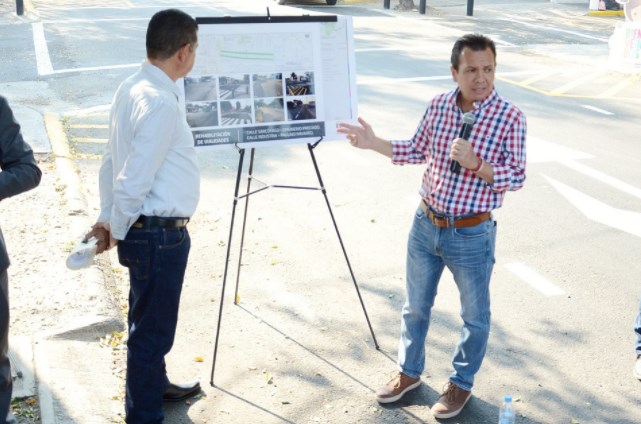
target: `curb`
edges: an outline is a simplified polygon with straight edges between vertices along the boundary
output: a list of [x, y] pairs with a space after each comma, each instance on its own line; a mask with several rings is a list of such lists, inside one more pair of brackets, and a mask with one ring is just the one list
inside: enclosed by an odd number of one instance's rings
[[76, 166], [66, 141], [66, 136], [62, 126], [60, 117], [57, 113], [47, 112], [44, 116], [45, 126], [51, 145], [58, 173], [65, 186], [64, 195], [71, 220], [72, 234], [84, 235], [90, 226], [88, 218], [86, 214], [87, 208], [87, 201], [83, 193], [81, 180], [77, 172]]
[[[114, 382], [108, 383], [111, 373], [105, 363], [88, 373], [97, 364], [107, 360], [94, 342], [98, 338], [114, 331], [124, 331], [124, 322], [117, 313], [101, 315], [86, 315], [64, 326], [37, 334], [32, 337], [33, 349], [33, 366], [36, 377], [36, 387], [40, 408], [41, 424], [54, 424], [66, 421], [68, 412], [76, 416], [86, 414], [85, 418], [91, 422], [90, 416], [100, 420], [101, 401], [92, 407], [71, 407], [65, 403], [72, 399], [83, 399], [89, 402], [94, 393], [98, 398], [106, 395], [101, 392], [112, 387]], [[75, 161], [69, 147], [61, 115], [47, 111], [44, 116], [44, 124], [55, 162], [56, 172], [64, 189], [62, 195], [66, 204], [65, 208], [68, 214], [70, 234], [74, 237], [80, 237], [87, 232], [91, 224], [87, 214], [88, 204]], [[86, 278], [95, 279], [97, 285], [103, 286], [106, 278], [104, 270], [110, 268], [102, 263], [86, 274]], [[61, 399], [57, 393], [62, 389], [74, 393]], [[91, 388], [95, 386], [100, 386], [96, 394]], [[97, 261], [109, 260], [107, 256]], [[103, 287], [101, 296], [108, 289]], [[96, 378], [93, 384], [86, 385]]]
[[616, 10], [597, 11], [591, 10], [586, 14], [589, 16], [625, 16], [624, 11], [622, 10], [614, 11]]

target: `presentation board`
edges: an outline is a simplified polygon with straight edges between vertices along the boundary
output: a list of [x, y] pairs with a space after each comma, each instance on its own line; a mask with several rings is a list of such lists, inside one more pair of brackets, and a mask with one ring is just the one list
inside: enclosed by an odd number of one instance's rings
[[257, 147], [266, 145], [314, 142], [318, 140], [345, 140], [344, 136], [335, 132], [338, 122], [354, 122], [357, 117], [356, 77], [351, 16], [274, 16], [259, 17], [196, 18], [199, 25], [199, 45], [193, 70], [183, 80], [185, 110], [187, 121], [193, 133], [195, 146], [201, 148]]

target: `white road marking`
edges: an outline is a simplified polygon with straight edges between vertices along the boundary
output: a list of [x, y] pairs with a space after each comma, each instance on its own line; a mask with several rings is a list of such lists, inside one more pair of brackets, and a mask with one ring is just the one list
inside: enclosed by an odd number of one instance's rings
[[625, 193], [641, 199], [641, 189], [630, 184], [610, 176], [602, 172], [580, 163], [572, 160], [568, 160], [560, 162], [565, 166], [610, 186]]
[[641, 189], [624, 181], [620, 180], [577, 161], [579, 160], [595, 158], [594, 156], [580, 151], [534, 137], [528, 137], [527, 157], [528, 163], [543, 162], [554, 162], [559, 163], [575, 171], [599, 181], [625, 193], [641, 199]]
[[50, 57], [44, 32], [44, 27], [42, 22], [32, 24], [33, 37], [34, 41], [34, 45], [38, 74], [41, 75], [49, 75], [53, 73], [53, 68]]
[[140, 63], [129, 64], [115, 65], [111, 65], [95, 67], [91, 67], [77, 68], [69, 69], [55, 70], [50, 73], [54, 74], [58, 74], [78, 72], [98, 71], [110, 69], [132, 68], [140, 66], [142, 62]]
[[353, 49], [355, 53], [367, 52], [388, 51], [412, 51], [416, 50], [425, 51], [425, 47], [420, 45], [410, 46], [403, 47], [399, 46], [391, 47], [386, 47], [364, 48], [359, 48]]
[[[392, 85], [413, 82], [429, 81], [450, 80], [452, 79], [451, 73], [450, 75], [415, 77], [398, 78], [390, 77], [357, 77], [357, 85]], [[497, 77], [521, 75], [530, 75], [541, 71], [523, 71], [521, 72], [509, 72], [497, 74]]]
[[589, 35], [574, 31], [565, 30], [553, 27], [540, 25], [518, 20], [511, 17], [505, 18], [500, 18], [501, 20], [505, 20], [527, 26], [545, 30], [569, 34], [583, 38], [596, 40], [607, 43], [610, 39], [602, 37], [597, 37]]
[[85, 115], [109, 111], [111, 106], [109, 103], [104, 105], [100, 105], [84, 109], [79, 109], [68, 111], [62, 114], [64, 117]]
[[592, 106], [588, 105], [580, 105], [584, 108], [590, 110], [606, 115], [614, 115], [614, 113]]
[[569, 161], [573, 161], [583, 159], [591, 159], [595, 156], [583, 152], [541, 139], [536, 137], [528, 136], [527, 141], [527, 159], [528, 163], [543, 162], [556, 162], [564, 164]]
[[566, 294], [563, 290], [534, 269], [520, 262], [514, 262], [503, 265], [506, 268], [519, 278], [546, 296], [560, 296]]
[[552, 178], [543, 175], [553, 187], [571, 203], [584, 215], [589, 219], [636, 236], [641, 237], [641, 213], [614, 208]]

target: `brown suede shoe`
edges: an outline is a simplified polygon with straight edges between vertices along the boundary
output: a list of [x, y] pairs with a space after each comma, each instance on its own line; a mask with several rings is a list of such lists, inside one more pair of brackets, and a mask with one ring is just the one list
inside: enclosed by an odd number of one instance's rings
[[421, 383], [420, 378], [412, 378], [400, 372], [384, 386], [379, 389], [376, 393], [376, 398], [379, 403], [389, 403], [397, 401], [407, 392], [418, 387]]
[[458, 387], [453, 382], [448, 382], [444, 387], [443, 393], [436, 403], [431, 409], [433, 416], [437, 418], [449, 418], [457, 416], [460, 413], [467, 402], [471, 397], [471, 392]]

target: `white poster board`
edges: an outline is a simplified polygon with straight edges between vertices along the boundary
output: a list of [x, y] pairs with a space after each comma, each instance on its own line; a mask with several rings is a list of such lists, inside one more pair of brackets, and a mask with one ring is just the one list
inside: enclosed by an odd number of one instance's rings
[[256, 17], [196, 18], [199, 25], [199, 47], [194, 67], [183, 83], [186, 116], [194, 137], [195, 146], [201, 148], [256, 147], [266, 145], [315, 142], [321, 139], [327, 140], [346, 139], [335, 131], [339, 121], [354, 122], [357, 116], [356, 78], [351, 17], [327, 16], [275, 17]]

